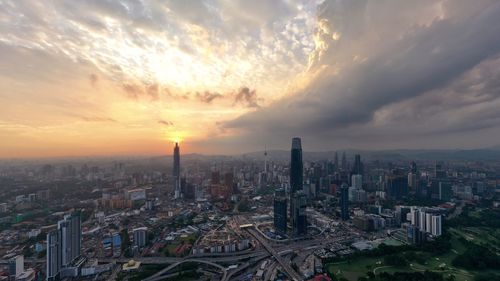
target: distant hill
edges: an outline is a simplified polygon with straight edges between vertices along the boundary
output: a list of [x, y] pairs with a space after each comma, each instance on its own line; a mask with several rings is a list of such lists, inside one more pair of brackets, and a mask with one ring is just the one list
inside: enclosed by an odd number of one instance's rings
[[[500, 161], [500, 149], [495, 149], [489, 148], [487, 149], [459, 150], [380, 150], [376, 151], [364, 150], [345, 150], [348, 158], [352, 158], [354, 154], [360, 153], [364, 159], [369, 160], [399, 161], [412, 160], [441, 160], [445, 161], [450, 160], [467, 160], [472, 161], [476, 160], [487, 161], [497, 160]], [[335, 151], [313, 152], [304, 151], [303, 156], [304, 160], [317, 161], [317, 160], [334, 159]], [[285, 150], [270, 150], [268, 154], [269, 159], [282, 160], [286, 160], [290, 158], [290, 152]], [[263, 159], [264, 155], [263, 151], [242, 154], [243, 157], [258, 159]], [[339, 162], [341, 157], [343, 150], [339, 150], [338, 152]]]

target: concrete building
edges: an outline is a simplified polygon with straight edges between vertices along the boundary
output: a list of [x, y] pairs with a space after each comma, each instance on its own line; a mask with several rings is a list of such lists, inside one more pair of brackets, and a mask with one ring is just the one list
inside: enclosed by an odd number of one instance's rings
[[349, 218], [349, 212], [348, 208], [349, 200], [349, 194], [348, 196], [349, 190], [347, 184], [343, 183], [340, 188], [341, 194], [340, 198], [341, 216], [342, 220], [348, 220]]
[[24, 257], [23, 255], [19, 255], [14, 257], [9, 260], [9, 277], [11, 280], [15, 280], [17, 279], [19, 275], [21, 275], [24, 270]]
[[134, 246], [141, 248], [145, 246], [147, 241], [147, 231], [148, 231], [147, 227], [139, 227], [141, 228], [136, 228], [133, 230], [133, 234]]

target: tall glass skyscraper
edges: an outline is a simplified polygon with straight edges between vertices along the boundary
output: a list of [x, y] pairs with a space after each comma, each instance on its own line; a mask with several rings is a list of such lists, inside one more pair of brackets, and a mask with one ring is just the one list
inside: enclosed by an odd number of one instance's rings
[[287, 228], [287, 201], [285, 191], [284, 189], [278, 189], [275, 191], [274, 202], [274, 224], [275, 230], [277, 233], [286, 234]]
[[297, 137], [292, 139], [291, 157], [290, 168], [290, 189], [291, 187], [290, 193], [293, 194], [297, 191], [303, 189], [303, 169], [302, 154], [301, 139]]
[[178, 143], [176, 142], [175, 144], [173, 158], [173, 167], [174, 187], [174, 195], [175, 199], [180, 198], [181, 196], [180, 172], [180, 149]]
[[290, 214], [293, 234], [297, 236], [305, 235], [307, 231], [307, 223], [305, 210], [306, 206], [306, 198], [304, 193], [303, 195], [303, 167], [302, 154], [301, 139], [297, 137], [292, 139], [290, 170]]

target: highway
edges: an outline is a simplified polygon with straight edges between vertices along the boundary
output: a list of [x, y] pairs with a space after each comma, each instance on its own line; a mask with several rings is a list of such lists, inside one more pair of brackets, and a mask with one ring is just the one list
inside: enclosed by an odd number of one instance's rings
[[146, 281], [157, 281], [162, 280], [166, 278], [168, 278], [168, 276], [164, 276], [164, 274], [180, 265], [184, 263], [188, 263], [189, 262], [206, 264], [217, 268], [221, 270], [223, 274], [222, 279], [220, 279], [224, 281], [227, 279], [227, 275], [228, 273], [225, 267], [221, 266], [218, 264], [209, 261], [197, 259], [186, 259], [181, 261], [180, 261], [173, 264], [167, 267], [156, 273], [150, 277], [149, 277], [143, 280]]
[[296, 281], [303, 280], [303, 278], [294, 270], [291, 267], [278, 253], [273, 247], [269, 245], [265, 238], [261, 236], [259, 232], [255, 229], [247, 228], [245, 230], [258, 240], [261, 245], [272, 255], [285, 272], [292, 280]]

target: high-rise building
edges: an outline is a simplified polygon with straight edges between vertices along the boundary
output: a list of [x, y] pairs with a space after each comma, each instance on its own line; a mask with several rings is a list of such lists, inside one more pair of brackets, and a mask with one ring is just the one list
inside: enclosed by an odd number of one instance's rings
[[397, 175], [389, 175], [391, 176], [387, 176], [386, 180], [387, 186], [387, 192], [390, 197], [394, 199], [400, 199], [407, 196], [408, 194], [408, 182], [406, 177]]
[[410, 172], [408, 174], [408, 186], [409, 188], [412, 192], [416, 192], [417, 190], [418, 180], [417, 182], [417, 177], [416, 173]]
[[340, 190], [341, 194], [340, 198], [341, 216], [342, 220], [348, 220], [349, 218], [349, 212], [348, 208], [349, 200], [349, 188], [347, 184], [345, 183], [344, 182], [341, 186]]
[[414, 174], [417, 174], [417, 166], [416, 162], [412, 161], [410, 164], [410, 172]]
[[356, 189], [362, 189], [362, 175], [360, 174], [353, 174], [351, 177], [351, 185]]
[[446, 201], [450, 201], [452, 197], [453, 194], [452, 187], [451, 183], [447, 181], [440, 181], [439, 184], [439, 200]]
[[290, 180], [291, 194], [294, 194], [297, 190], [302, 190], [303, 186], [303, 167], [302, 154], [301, 139], [297, 137], [292, 139], [291, 157], [290, 170]]
[[432, 219], [432, 225], [431, 234], [435, 236], [440, 236], [442, 233], [442, 219], [441, 215], [433, 215], [431, 219]]
[[293, 217], [292, 224], [293, 234], [296, 236], [302, 236], [307, 234], [307, 221], [306, 214], [307, 198], [306, 194], [302, 191], [297, 191], [293, 196], [292, 201], [293, 199]]
[[58, 222], [58, 229], [60, 232], [61, 239], [62, 261], [62, 266], [67, 266], [81, 254], [81, 219], [79, 214], [73, 214], [71, 215], [66, 215], [63, 220]]
[[9, 260], [9, 278], [12, 280], [17, 280], [16, 276], [17, 277], [23, 273], [24, 269], [24, 256], [22, 255], [17, 255]]
[[307, 197], [302, 191], [303, 189], [303, 169], [302, 152], [301, 139], [297, 137], [292, 139], [290, 170], [290, 215], [292, 226], [292, 231], [294, 235], [304, 235], [307, 231], [307, 225], [305, 209]]
[[146, 245], [147, 237], [147, 227], [139, 227], [141, 228], [137, 228], [133, 229], [133, 232], [134, 246], [136, 246], [140, 248], [144, 247]]
[[444, 167], [443, 162], [437, 161], [436, 160], [434, 172], [434, 177], [438, 179], [446, 178], [446, 170], [445, 172], [443, 165]]
[[347, 163], [346, 154], [344, 150], [342, 154], [341, 165], [341, 169], [345, 171], [346, 169], [347, 171]]
[[287, 230], [287, 200], [285, 190], [281, 188], [282, 189], [278, 189], [275, 191], [274, 204], [274, 223], [275, 231], [278, 233], [285, 234]]
[[363, 173], [363, 165], [361, 161], [361, 156], [358, 154], [356, 154], [353, 168], [352, 172], [353, 174], [357, 174], [362, 175]]
[[334, 162], [335, 170], [338, 170], [339, 168], [338, 152], [336, 150], [334, 158]]
[[47, 252], [46, 256], [47, 260], [46, 265], [46, 271], [47, 281], [51, 281], [58, 280], [62, 264], [61, 238], [60, 231], [56, 230], [47, 233]]
[[68, 215], [66, 215], [63, 220], [59, 221], [57, 230], [49, 232], [47, 236], [47, 280], [58, 280], [60, 272], [62, 268], [69, 267], [81, 254], [81, 218], [79, 213]]
[[173, 158], [173, 168], [174, 188], [174, 198], [177, 199], [181, 197], [180, 168], [180, 149], [178, 143], [176, 142], [175, 144]]

